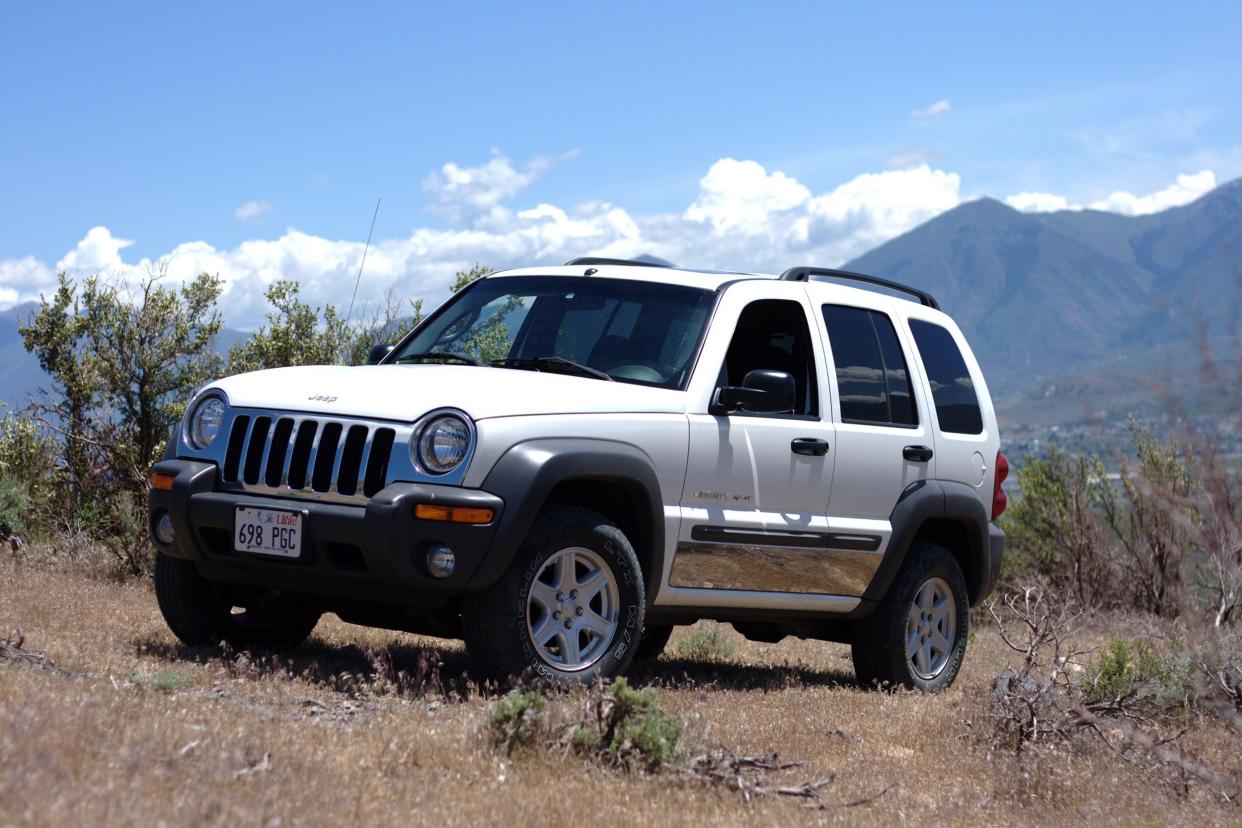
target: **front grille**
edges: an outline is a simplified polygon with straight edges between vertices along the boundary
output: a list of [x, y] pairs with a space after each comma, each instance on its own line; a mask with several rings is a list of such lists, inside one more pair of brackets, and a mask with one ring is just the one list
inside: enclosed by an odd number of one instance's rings
[[277, 414], [265, 415], [237, 414], [230, 430], [221, 476], [224, 483], [258, 493], [363, 503], [386, 485], [395, 435], [394, 427], [371, 423]]

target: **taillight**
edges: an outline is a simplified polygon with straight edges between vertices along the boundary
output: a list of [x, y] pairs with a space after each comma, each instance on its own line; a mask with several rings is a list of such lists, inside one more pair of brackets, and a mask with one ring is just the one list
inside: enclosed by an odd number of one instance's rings
[[996, 458], [994, 488], [991, 519], [995, 521], [1003, 514], [1007, 506], [1007, 497], [1002, 488], [1002, 484], [1009, 474], [1009, 465], [1006, 458], [1002, 452], [998, 451]]

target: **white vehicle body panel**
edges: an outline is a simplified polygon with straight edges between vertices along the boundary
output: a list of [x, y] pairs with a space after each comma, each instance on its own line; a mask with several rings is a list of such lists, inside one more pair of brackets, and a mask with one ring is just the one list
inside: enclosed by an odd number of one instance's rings
[[[831, 377], [829, 385], [834, 391], [831, 407], [832, 420], [836, 423], [837, 438], [835, 443], [838, 483], [833, 489], [829, 510], [833, 516], [882, 519], [886, 522], [896, 501], [907, 487], [918, 480], [937, 477], [936, 455], [927, 463], [905, 461], [902, 457], [903, 448], [910, 445], [933, 446], [929, 399], [925, 395], [921, 369], [902, 318], [904, 309], [919, 307], [908, 301], [821, 283], [808, 283], [806, 287], [813, 305], [818, 337], [828, 352], [825, 368]], [[822, 306], [829, 304], [871, 309], [885, 313], [893, 322], [904, 350], [908, 368], [912, 373], [912, 386], [918, 418], [918, 427], [906, 428], [843, 422], [840, 401], [836, 393], [838, 382]]]
[[469, 365], [405, 364], [368, 366], [308, 366], [274, 369], [243, 374], [216, 381], [209, 386], [225, 392], [231, 405], [239, 407], [263, 407], [323, 414], [412, 422], [431, 409], [457, 408], [477, 421], [494, 417], [563, 414], [637, 413], [676, 413], [685, 411], [684, 395], [677, 391], [568, 375]]

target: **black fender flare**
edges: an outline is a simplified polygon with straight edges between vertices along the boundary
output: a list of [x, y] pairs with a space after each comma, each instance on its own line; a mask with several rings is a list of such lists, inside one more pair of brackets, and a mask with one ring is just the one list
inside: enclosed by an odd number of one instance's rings
[[646, 565], [644, 576], [647, 596], [653, 597], [661, 579], [664, 565], [664, 507], [659, 481], [649, 456], [631, 444], [605, 439], [579, 438], [547, 438], [518, 443], [506, 451], [488, 473], [481, 488], [503, 499], [506, 505], [489, 551], [467, 584], [468, 589], [479, 590], [489, 587], [505, 572], [554, 487], [567, 480], [594, 480], [607, 481], [622, 486], [645, 513], [635, 516], [635, 523], [645, 528], [646, 537], [630, 538], [639, 556]]
[[989, 517], [975, 490], [960, 482], [940, 480], [922, 480], [910, 485], [904, 492], [890, 515], [892, 530], [889, 542], [880, 565], [863, 595], [865, 600], [877, 602], [882, 599], [905, 560], [915, 538], [926, 522], [933, 519], [946, 519], [961, 527], [967, 539], [967, 548], [955, 551], [965, 556], [964, 565], [968, 591], [974, 605], [988, 596], [995, 583], [999, 561], [994, 562], [990, 552]]

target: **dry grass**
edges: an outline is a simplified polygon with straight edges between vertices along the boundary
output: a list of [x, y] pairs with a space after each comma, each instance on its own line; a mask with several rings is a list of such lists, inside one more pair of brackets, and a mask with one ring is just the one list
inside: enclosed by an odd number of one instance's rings
[[[542, 825], [589, 816], [605, 824], [785, 824], [814, 822], [970, 824], [1098, 822], [1133, 824], [1238, 824], [1242, 812], [1197, 789], [1179, 797], [1136, 767], [1104, 755], [990, 755], [984, 703], [1005, 652], [992, 630], [980, 629], [956, 687], [936, 697], [860, 691], [854, 684], [846, 647], [813, 642], [751, 643], [727, 630], [734, 651], [723, 664], [664, 659], [636, 674], [635, 685], [656, 684], [666, 707], [686, 717], [691, 738], [755, 755], [778, 751], [782, 760], [803, 762], [798, 777], [835, 780], [820, 793], [829, 810], [809, 812], [788, 801], [757, 800], [748, 806], [734, 793], [654, 776], [626, 776], [571, 757], [506, 755], [490, 747], [482, 729], [492, 697], [461, 677], [466, 661], [456, 645], [355, 627], [326, 617], [309, 644], [282, 660], [181, 649], [163, 626], [148, 585], [88, 579], [74, 573], [2, 563], [0, 567], [0, 630], [22, 629], [28, 649], [43, 650], [60, 671], [0, 660], [0, 825], [129, 824], [211, 825], [470, 824]], [[1201, 721], [1184, 739], [1199, 757], [1226, 766], [1237, 762], [1238, 740], [1219, 724]], [[886, 790], [875, 803], [848, 806]]]

